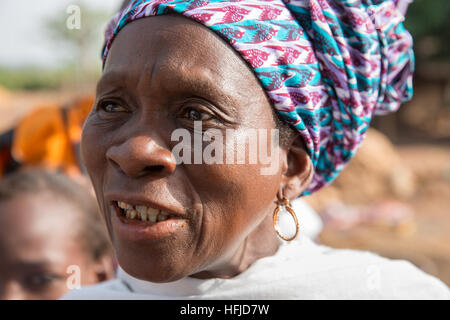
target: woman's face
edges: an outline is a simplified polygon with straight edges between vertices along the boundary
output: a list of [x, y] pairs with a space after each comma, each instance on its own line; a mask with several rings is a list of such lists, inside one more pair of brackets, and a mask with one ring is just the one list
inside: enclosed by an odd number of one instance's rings
[[39, 193], [31, 195], [22, 195], [0, 202], [0, 300], [7, 299], [57, 299], [67, 293], [71, 287], [78, 279], [80, 285], [91, 285], [98, 282], [96, 275], [98, 265], [92, 258], [92, 253], [81, 245], [79, 240], [80, 218], [80, 209], [74, 206], [65, 199], [60, 199], [53, 194]]
[[[274, 129], [275, 123], [270, 104], [251, 70], [232, 49], [210, 30], [183, 17], [169, 15], [141, 19], [129, 24], [119, 33], [110, 50], [102, 76], [98, 84], [95, 105], [84, 126], [82, 141], [82, 154], [97, 195], [120, 264], [124, 270], [135, 277], [154, 282], [167, 282], [204, 271], [213, 271], [222, 268], [242, 249], [245, 238], [257, 229], [266, 216], [273, 211], [276, 194], [279, 188], [283, 169], [281, 160], [273, 175], [261, 175], [262, 164], [218, 164], [177, 164], [172, 150], [180, 141], [172, 141], [171, 136], [175, 129], [185, 129], [192, 134], [192, 141], [201, 133], [194, 129], [194, 121], [202, 122], [202, 130], [215, 129], [223, 135], [223, 152], [235, 151], [238, 147], [228, 142], [240, 138], [251, 129]], [[169, 219], [155, 223], [126, 217], [127, 212], [120, 207], [141, 205], [150, 215], [161, 210], [169, 215]], [[277, 147], [280, 160], [285, 153]], [[271, 229], [270, 238], [276, 234]], [[203, 142], [202, 149], [209, 143]]]

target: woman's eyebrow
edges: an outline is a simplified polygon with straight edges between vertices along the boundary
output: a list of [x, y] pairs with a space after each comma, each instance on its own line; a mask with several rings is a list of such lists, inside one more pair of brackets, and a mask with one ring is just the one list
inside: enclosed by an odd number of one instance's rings
[[[189, 92], [202, 98], [208, 99], [212, 103], [216, 105], [217, 102], [219, 104], [216, 106], [226, 113], [230, 113], [233, 115], [237, 115], [237, 110], [235, 106], [239, 103], [236, 98], [232, 97], [231, 94], [224, 92], [221, 86], [217, 84], [209, 77], [202, 73], [190, 76], [186, 76], [178, 71], [173, 71], [172, 73], [173, 77], [179, 81], [184, 90], [188, 90]], [[170, 83], [176, 83], [174, 82], [167, 82]]]
[[97, 92], [98, 92], [106, 87], [107, 84], [109, 88], [112, 85], [118, 86], [122, 87], [124, 85], [126, 77], [124, 73], [120, 71], [114, 70], [113, 70], [103, 73], [97, 84]]
[[45, 260], [22, 260], [24, 261], [19, 261], [14, 264], [14, 268], [17, 269], [35, 270], [40, 269], [38, 270], [43, 269], [51, 265], [51, 263], [49, 261]]

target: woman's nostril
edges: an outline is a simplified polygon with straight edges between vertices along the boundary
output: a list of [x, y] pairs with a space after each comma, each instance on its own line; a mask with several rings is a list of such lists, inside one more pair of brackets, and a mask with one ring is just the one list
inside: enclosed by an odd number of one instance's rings
[[162, 172], [164, 170], [164, 166], [162, 165], [152, 165], [154, 166], [149, 166], [145, 167], [145, 172]]

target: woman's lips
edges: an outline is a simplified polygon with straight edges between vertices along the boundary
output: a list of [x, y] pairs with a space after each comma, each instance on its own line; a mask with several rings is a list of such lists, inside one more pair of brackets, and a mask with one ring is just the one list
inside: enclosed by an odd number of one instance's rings
[[143, 221], [139, 219], [133, 219], [127, 218], [124, 210], [119, 207], [116, 201], [115, 201], [110, 204], [112, 213], [111, 218], [111, 222], [115, 233], [120, 239], [132, 241], [149, 241], [156, 240], [168, 237], [185, 228], [189, 221], [183, 217], [176, 215], [171, 215], [164, 220], [155, 222], [149, 221]]

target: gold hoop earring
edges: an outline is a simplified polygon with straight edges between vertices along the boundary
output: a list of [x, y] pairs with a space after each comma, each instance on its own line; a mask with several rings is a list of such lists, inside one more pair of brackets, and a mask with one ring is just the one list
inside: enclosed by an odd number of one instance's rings
[[[283, 199], [282, 200], [277, 202], [277, 206], [274, 211], [273, 216], [273, 222], [274, 228], [280, 238], [286, 241], [290, 241], [295, 240], [299, 232], [299, 225], [297, 217], [295, 213], [295, 212], [290, 205], [290, 204], [289, 200], [283, 197]], [[281, 206], [284, 206], [288, 212], [292, 217], [296, 225], [296, 231], [295, 235], [291, 237], [287, 237], [281, 234], [278, 227], [278, 216], [281, 210]]]

